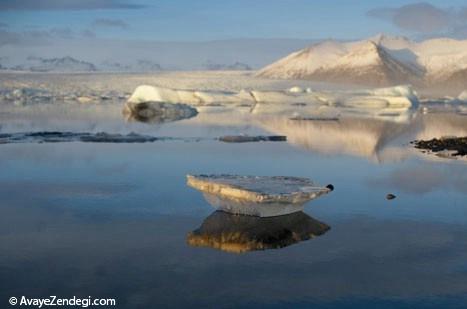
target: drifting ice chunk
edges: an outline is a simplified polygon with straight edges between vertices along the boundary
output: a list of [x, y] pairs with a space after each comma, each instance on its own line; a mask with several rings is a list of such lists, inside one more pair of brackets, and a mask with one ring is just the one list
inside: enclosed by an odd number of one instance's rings
[[235, 92], [226, 92], [204, 91], [181, 90], [159, 87], [144, 85], [137, 87], [128, 102], [133, 103], [139, 103], [152, 101], [153, 102], [176, 103], [181, 103], [194, 105], [220, 103], [247, 103], [252, 104], [255, 102], [249, 92], [243, 90], [237, 93]]
[[305, 92], [301, 87], [295, 86], [290, 88], [289, 89], [288, 91], [292, 93], [301, 93]]
[[229, 213], [266, 217], [284, 215], [300, 211], [302, 211], [305, 203], [331, 191], [331, 189], [326, 187], [319, 187], [310, 180], [305, 178], [276, 176], [277, 177], [255, 176], [219, 175], [187, 175], [187, 181], [188, 185], [202, 192], [209, 203], [213, 206]]
[[458, 96], [458, 100], [462, 101], [467, 102], [467, 90], [465, 90]]
[[145, 85], [141, 85], [143, 86], [138, 86], [132, 95], [127, 102], [134, 103], [139, 103], [152, 101], [155, 102], [176, 103], [195, 104], [199, 104], [199, 99], [195, 96], [193, 91], [177, 90], [167, 88], [151, 86]]
[[249, 251], [257, 250], [276, 249], [285, 247], [323, 234], [331, 228], [328, 225], [313, 218], [302, 212], [298, 212], [283, 216], [277, 217], [261, 218], [250, 216], [235, 215], [224, 212], [216, 211], [206, 218], [199, 228], [188, 234], [187, 241], [189, 245], [197, 247], [209, 247], [233, 253], [243, 253]]

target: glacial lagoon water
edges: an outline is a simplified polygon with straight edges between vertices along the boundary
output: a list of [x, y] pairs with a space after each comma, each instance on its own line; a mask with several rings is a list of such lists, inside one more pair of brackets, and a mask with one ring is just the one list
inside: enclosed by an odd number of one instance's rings
[[[60, 131], [125, 133], [134, 132], [178, 139], [136, 144], [120, 143], [38, 143], [0, 144], [0, 307], [6, 306], [9, 296], [45, 297], [50, 296], [116, 298], [118, 308], [204, 307], [217, 308], [241, 307], [302, 308], [466, 308], [467, 301], [467, 161], [440, 158], [412, 149], [408, 142], [414, 139], [446, 135], [467, 135], [467, 116], [439, 110], [429, 114], [416, 113], [404, 121], [368, 118], [350, 118], [337, 121], [297, 121], [274, 115], [251, 119], [246, 110], [217, 107], [207, 108], [191, 119], [159, 125], [123, 121], [119, 106], [82, 106], [74, 108], [44, 107], [23, 110], [19, 107], [0, 114], [1, 133], [53, 130]], [[193, 246], [188, 243], [189, 234], [218, 217], [200, 193], [186, 185], [186, 174], [225, 173], [268, 176], [281, 175], [308, 177], [321, 184], [333, 183], [335, 190], [329, 194], [313, 201], [305, 207], [306, 217], [327, 227], [310, 239], [287, 244], [280, 249], [254, 250], [239, 253], [203, 246]], [[226, 134], [281, 134], [287, 136], [288, 142], [223, 143], [215, 139]], [[248, 239], [254, 233], [247, 222], [244, 233]], [[396, 194], [396, 199], [389, 201], [385, 198], [388, 193]], [[231, 222], [226, 218], [215, 222]]]

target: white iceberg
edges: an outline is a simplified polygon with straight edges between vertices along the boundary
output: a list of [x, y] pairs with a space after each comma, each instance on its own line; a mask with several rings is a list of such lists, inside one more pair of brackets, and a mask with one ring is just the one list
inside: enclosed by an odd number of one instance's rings
[[467, 90], [465, 90], [458, 96], [458, 100], [463, 102], [467, 102]]
[[197, 104], [201, 101], [196, 97], [194, 91], [190, 91], [178, 90], [168, 88], [151, 86], [147, 85], [141, 85], [143, 86], [138, 86], [134, 92], [129, 99], [128, 102], [132, 103], [155, 102], [174, 103]]
[[203, 193], [207, 201], [214, 207], [229, 213], [265, 217], [278, 216], [303, 211], [305, 203], [331, 191], [333, 186], [321, 187], [306, 178], [275, 176], [277, 177], [255, 176], [219, 175], [187, 175], [187, 184]]
[[145, 85], [138, 86], [128, 101], [132, 103], [153, 102], [176, 103], [180, 103], [194, 105], [201, 105], [219, 103], [244, 103], [253, 104], [254, 102], [250, 93], [246, 91], [234, 92], [206, 91], [184, 90], [175, 89], [160, 87]]
[[305, 92], [302, 88], [298, 86], [295, 86], [288, 89], [288, 91], [292, 93], [301, 93]]
[[299, 87], [293, 87], [284, 91], [250, 90], [252, 91], [243, 90], [236, 92], [182, 90], [144, 85], [143, 85], [136, 88], [129, 100], [130, 103], [155, 102], [174, 103], [180, 103], [192, 105], [229, 104], [247, 104], [251, 105], [259, 103], [297, 104], [321, 106], [326, 105], [331, 106], [350, 107], [363, 109], [412, 108], [418, 106], [418, 97], [416, 92], [409, 86], [399, 86], [395, 87], [366, 90], [352, 91], [335, 91], [331, 92], [327, 91], [314, 91], [308, 87], [305, 91]]

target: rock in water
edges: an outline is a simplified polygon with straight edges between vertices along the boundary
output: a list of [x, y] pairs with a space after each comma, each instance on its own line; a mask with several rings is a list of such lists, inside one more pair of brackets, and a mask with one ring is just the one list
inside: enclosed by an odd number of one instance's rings
[[197, 110], [189, 105], [178, 103], [150, 102], [140, 102], [142, 103], [127, 102], [124, 107], [123, 113], [127, 118], [127, 120], [134, 120], [142, 122], [159, 123], [168, 122], [191, 118], [198, 114]]
[[423, 150], [428, 150], [434, 153], [440, 153], [447, 152], [446, 157], [467, 156], [467, 136], [462, 137], [452, 137], [434, 138], [430, 140], [420, 140], [411, 142], [415, 148]]
[[329, 226], [313, 218], [302, 212], [298, 212], [284, 216], [264, 218], [249, 216], [235, 215], [220, 211], [216, 211], [206, 218], [199, 228], [188, 234], [187, 241], [189, 245], [199, 247], [210, 247], [228, 252], [239, 253], [256, 250], [276, 249], [285, 247], [323, 234], [329, 230]]
[[214, 207], [229, 213], [265, 217], [285, 215], [303, 210], [305, 203], [331, 191], [330, 188], [322, 187], [317, 185], [307, 178], [276, 176], [271, 177], [265, 176], [210, 175], [187, 175], [187, 181], [188, 185], [202, 192], [207, 201]]
[[386, 197], [387, 200], [391, 200], [396, 198], [397, 197], [393, 194], [387, 194]]

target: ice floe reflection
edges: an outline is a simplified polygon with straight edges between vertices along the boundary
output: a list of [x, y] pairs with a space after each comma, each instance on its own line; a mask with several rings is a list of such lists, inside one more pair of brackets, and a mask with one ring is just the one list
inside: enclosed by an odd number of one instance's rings
[[192, 246], [197, 247], [209, 247], [233, 253], [242, 253], [250, 251], [259, 250], [276, 249], [285, 247], [325, 234], [330, 228], [328, 225], [313, 218], [303, 212], [297, 212], [287, 215], [263, 218], [259, 217], [240, 215], [235, 215], [220, 211], [215, 211], [205, 219], [199, 228], [191, 232], [187, 236], [187, 243]]

